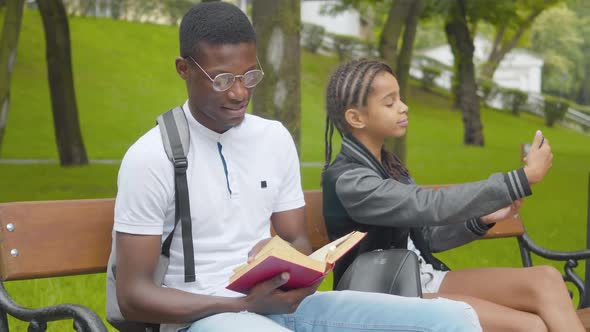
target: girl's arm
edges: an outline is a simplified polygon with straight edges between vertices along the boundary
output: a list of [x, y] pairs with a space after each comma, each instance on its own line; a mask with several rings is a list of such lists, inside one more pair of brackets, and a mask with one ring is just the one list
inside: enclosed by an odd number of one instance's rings
[[428, 244], [429, 248], [432, 252], [440, 252], [452, 249], [466, 244], [479, 239], [483, 237], [491, 227], [480, 221], [479, 218], [474, 218], [465, 222], [447, 225], [437, 226], [426, 226], [419, 228]]
[[422, 188], [414, 184], [404, 184], [392, 179], [383, 179], [375, 172], [368, 168], [360, 167], [345, 172], [339, 176], [336, 182], [336, 194], [349, 215], [357, 222], [364, 224], [386, 226], [404, 226], [413, 227], [417, 226], [459, 224], [471, 219], [486, 215], [509, 205], [516, 200], [532, 194], [531, 190], [523, 169], [504, 173], [493, 174], [486, 180], [464, 184], [436, 190]]

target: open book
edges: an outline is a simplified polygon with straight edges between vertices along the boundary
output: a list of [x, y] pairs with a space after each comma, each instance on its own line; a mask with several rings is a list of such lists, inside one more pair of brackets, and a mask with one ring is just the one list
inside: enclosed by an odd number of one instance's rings
[[234, 270], [234, 274], [230, 279], [230, 284], [225, 288], [244, 293], [257, 284], [273, 277], [283, 272], [290, 272], [290, 279], [280, 288], [287, 289], [306, 287], [311, 285], [331, 271], [335, 262], [345, 254], [361, 240], [367, 233], [354, 231], [320, 248], [308, 256], [300, 252], [278, 236], [274, 236], [259, 252], [251, 263], [240, 266]]

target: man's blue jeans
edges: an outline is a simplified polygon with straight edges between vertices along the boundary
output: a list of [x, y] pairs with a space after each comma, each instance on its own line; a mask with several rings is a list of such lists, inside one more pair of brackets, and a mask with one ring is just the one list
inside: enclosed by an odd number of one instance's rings
[[435, 299], [426, 299], [403, 297], [385, 294], [350, 291], [333, 291], [329, 292], [318, 292], [306, 298], [293, 314], [270, 315], [266, 316], [247, 312], [233, 313], [223, 313], [207, 317], [193, 323], [187, 332], [250, 331], [299, 331], [310, 332], [315, 331], [331, 332], [340, 331], [344, 332], [361, 331], [396, 331], [429, 332], [434, 331], [447, 332], [482, 331], [477, 315], [471, 306], [465, 303], [441, 298]]

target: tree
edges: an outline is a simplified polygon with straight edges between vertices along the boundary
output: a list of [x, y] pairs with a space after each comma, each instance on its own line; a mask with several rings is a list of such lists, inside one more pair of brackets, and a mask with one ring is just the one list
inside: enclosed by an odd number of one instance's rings
[[501, 11], [501, 15], [495, 15], [500, 20], [493, 22], [489, 22], [494, 25], [496, 31], [491, 51], [486, 62], [485, 62], [481, 71], [481, 78], [491, 80], [498, 66], [506, 54], [516, 47], [521, 38], [526, 31], [529, 31], [536, 18], [545, 10], [549, 8], [560, 0], [524, 0], [512, 1], [499, 1]]
[[[585, 0], [567, 0], [567, 6], [577, 15], [578, 21], [577, 30], [583, 41], [580, 50], [581, 54], [589, 54], [590, 50], [590, 3]], [[586, 105], [590, 105], [590, 58], [583, 56], [577, 66], [578, 70], [577, 72], [576, 86], [574, 86], [573, 97], [578, 104]]]
[[[381, 56], [386, 62], [390, 64], [396, 75], [400, 89], [400, 97], [404, 102], [408, 102], [407, 94], [409, 86], [408, 85], [410, 74], [411, 61], [419, 18], [425, 7], [425, 0], [410, 0], [408, 5], [406, 0], [395, 0], [388, 15], [388, 19], [381, 36], [381, 42], [379, 46]], [[403, 17], [404, 31], [403, 30], [402, 45], [398, 55], [385, 45], [393, 46], [393, 41], [387, 37], [385, 28], [397, 31], [397, 28], [393, 29], [387, 25], [395, 25], [398, 23], [389, 22], [391, 17], [396, 14], [393, 10], [394, 6], [399, 6], [403, 7], [405, 12]], [[387, 148], [394, 152], [398, 158], [405, 162], [407, 157], [406, 136], [395, 139], [388, 139], [385, 144]], [[398, 43], [399, 33], [395, 42]], [[390, 57], [389, 61], [386, 57]]]
[[532, 28], [531, 35], [531, 45], [533, 50], [541, 55], [544, 59], [542, 87], [543, 91], [562, 96], [567, 96], [574, 91], [574, 83], [576, 78], [578, 78], [583, 70], [583, 62], [584, 54], [580, 51], [584, 41], [580, 33], [578, 22], [577, 15], [566, 6], [562, 5], [551, 9], [541, 14]]
[[10, 103], [10, 85], [11, 75], [16, 62], [18, 40], [22, 18], [24, 4], [24, 0], [14, 0], [8, 2], [5, 9], [4, 24], [0, 44], [0, 133], [0, 150], [1, 148], [7, 122]]
[[[580, 67], [581, 65], [581, 70], [579, 72], [580, 76], [580, 80], [578, 88], [575, 92], [576, 94], [575, 99], [577, 103], [584, 105], [590, 105], [590, 59], [587, 57], [582, 57]], [[581, 48], [581, 54], [590, 54], [590, 16], [586, 16], [580, 19], [579, 29], [581, 37], [583, 38], [583, 42]]]
[[462, 119], [464, 126], [464, 136], [463, 140], [464, 144], [469, 145], [484, 146], [483, 127], [480, 117], [480, 105], [477, 93], [477, 86], [475, 76], [475, 67], [473, 61], [474, 46], [471, 32], [468, 23], [468, 8], [465, 0], [452, 0], [448, 8], [447, 21], [445, 24], [445, 32], [454, 57], [454, 64], [455, 72], [453, 80], [453, 90], [455, 94], [456, 101], [462, 112]]
[[256, 90], [253, 100], [253, 110], [254, 114], [281, 121], [291, 133], [298, 148], [300, 144], [300, 115], [301, 111], [300, 80], [300, 0], [254, 0], [252, 6], [252, 20], [257, 36], [257, 48], [260, 62], [265, 75], [263, 80]]
[[490, 23], [502, 22], [510, 11], [514, 9], [512, 0], [483, 0], [477, 1], [455, 0], [445, 1], [433, 0], [433, 7], [445, 16], [444, 30], [454, 58], [454, 72], [452, 88], [456, 105], [461, 109], [464, 128], [464, 135], [463, 142], [467, 145], [484, 146], [483, 127], [480, 116], [480, 105], [477, 93], [476, 70], [473, 58], [475, 49], [473, 41], [478, 22], [483, 21]]
[[397, 72], [398, 58], [399, 54], [398, 50], [399, 40], [405, 23], [405, 19], [409, 14], [413, 5], [413, 0], [393, 0], [389, 9], [387, 19], [383, 27], [378, 46], [380, 56], [384, 61], [390, 65], [394, 72]]
[[72, 70], [69, 29], [67, 16], [61, 0], [37, 0], [43, 23], [46, 42], [46, 55], [53, 116], [56, 138], [61, 166], [88, 164], [88, 160], [83, 142], [79, 124]]
[[[480, 117], [479, 103], [473, 58], [474, 49], [473, 40], [479, 22], [486, 22], [498, 28], [490, 60], [484, 69], [487, 75], [492, 75], [505, 54], [514, 47], [524, 32], [541, 12], [559, 0], [492, 0], [481, 0], [477, 1], [455, 0], [448, 1], [434, 0], [435, 6], [446, 13], [445, 31], [454, 56], [454, 62], [455, 72], [453, 80], [453, 91], [456, 103], [462, 111], [462, 117], [464, 125], [464, 144], [480, 146], [484, 146], [483, 127]], [[516, 34], [510, 38], [506, 37], [505, 33], [508, 28], [513, 29], [518, 23], [523, 26], [516, 28]]]

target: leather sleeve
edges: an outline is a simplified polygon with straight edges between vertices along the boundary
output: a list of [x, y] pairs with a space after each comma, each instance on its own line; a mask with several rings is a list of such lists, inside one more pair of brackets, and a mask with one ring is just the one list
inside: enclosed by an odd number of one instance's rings
[[445, 225], [454, 223], [463, 224], [468, 220], [488, 214], [507, 206], [517, 199], [532, 194], [524, 173], [522, 169], [506, 173], [493, 174], [486, 180], [464, 184], [436, 190], [423, 188], [414, 184], [404, 184], [392, 179], [383, 179], [375, 172], [368, 168], [362, 167], [346, 171], [340, 175], [336, 181], [336, 194], [350, 217], [359, 223], [373, 225], [397, 227], [405, 226], [410, 227]]

